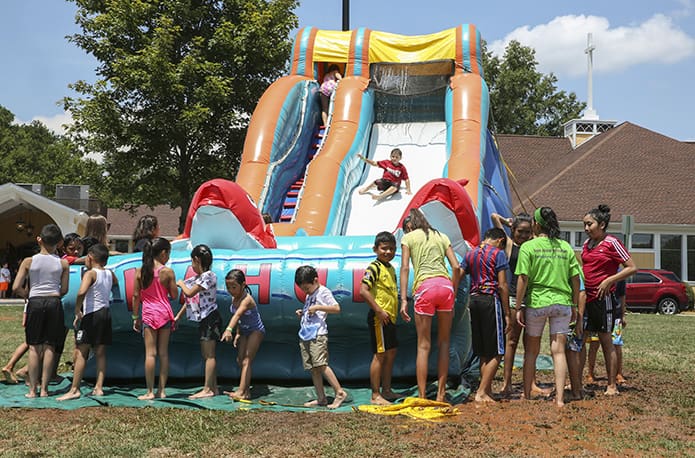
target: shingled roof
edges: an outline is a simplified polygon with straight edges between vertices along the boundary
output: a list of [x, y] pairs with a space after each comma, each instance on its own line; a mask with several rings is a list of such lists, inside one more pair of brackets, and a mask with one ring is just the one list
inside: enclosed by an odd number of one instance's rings
[[534, 206], [552, 206], [561, 221], [578, 221], [590, 209], [603, 202], [611, 206], [612, 220], [618, 220], [624, 215], [633, 215], [637, 222], [647, 224], [695, 224], [695, 212], [689, 210], [695, 201], [695, 189], [693, 185], [695, 166], [695, 144], [675, 140], [631, 123], [626, 122], [572, 149], [567, 138], [506, 135], [497, 135], [499, 149], [510, 170], [510, 181], [522, 200], [512, 191], [514, 212], [533, 210]]

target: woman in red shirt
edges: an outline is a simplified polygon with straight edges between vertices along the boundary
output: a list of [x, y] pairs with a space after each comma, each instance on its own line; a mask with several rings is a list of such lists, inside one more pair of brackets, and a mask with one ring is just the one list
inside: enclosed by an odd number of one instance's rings
[[[585, 290], [587, 298], [585, 313], [585, 331], [598, 333], [599, 339], [606, 363], [606, 370], [608, 382], [605, 394], [611, 395], [619, 394], [616, 383], [617, 357], [611, 334], [619, 311], [619, 304], [614, 294], [616, 283], [634, 274], [637, 269], [629, 253], [621, 241], [606, 232], [611, 217], [608, 205], [600, 205], [587, 213], [583, 219], [584, 229], [589, 237], [584, 243], [582, 253], [583, 272], [585, 279]], [[620, 265], [624, 268], [618, 272]]]

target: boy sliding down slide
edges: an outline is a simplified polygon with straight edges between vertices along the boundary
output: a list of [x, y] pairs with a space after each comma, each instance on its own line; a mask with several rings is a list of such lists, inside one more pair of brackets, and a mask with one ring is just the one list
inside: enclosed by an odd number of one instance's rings
[[390, 160], [374, 161], [358, 154], [359, 158], [370, 165], [384, 169], [382, 178], [375, 180], [359, 190], [359, 194], [363, 195], [368, 193], [372, 187], [376, 186], [381, 193], [377, 195], [372, 195], [373, 199], [379, 201], [384, 199], [394, 194], [399, 191], [401, 181], [405, 181], [407, 195], [411, 193], [409, 177], [406, 168], [400, 161], [402, 157], [401, 149], [395, 148], [390, 152]]

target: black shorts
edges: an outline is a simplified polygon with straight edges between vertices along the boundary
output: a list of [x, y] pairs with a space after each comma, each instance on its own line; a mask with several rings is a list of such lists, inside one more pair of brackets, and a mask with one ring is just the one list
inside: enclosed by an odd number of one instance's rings
[[504, 354], [505, 342], [505, 337], [504, 333], [505, 323], [504, 315], [502, 312], [501, 305], [495, 296], [484, 294], [475, 294], [470, 296], [470, 310], [472, 334], [472, 346], [474, 354], [480, 357], [491, 358]]
[[376, 186], [379, 191], [384, 191], [390, 188], [390, 187], [394, 187], [398, 190], [398, 186], [394, 183], [388, 180], [382, 178], [375, 180], [375, 182]]
[[36, 297], [30, 298], [28, 302], [25, 332], [26, 343], [30, 345], [40, 345], [47, 344], [55, 347], [62, 344], [65, 338], [64, 313], [60, 298], [56, 296], [48, 297]]
[[222, 319], [218, 309], [217, 308], [199, 322], [199, 337], [201, 341], [217, 341], [221, 338], [222, 332]]
[[615, 321], [618, 317], [621, 310], [613, 293], [610, 293], [602, 299], [597, 299], [587, 303], [585, 308], [586, 324], [585, 330], [591, 332], [611, 333], [613, 329]]
[[396, 334], [396, 326], [392, 321], [385, 326], [382, 321], [377, 318], [373, 310], [369, 310], [367, 322], [370, 330], [370, 340], [373, 354], [382, 353], [398, 346], [398, 342]]
[[109, 307], [105, 307], [96, 311], [83, 316], [79, 328], [75, 334], [76, 344], [81, 345], [85, 344], [94, 346], [99, 345], [112, 345], [112, 321]]

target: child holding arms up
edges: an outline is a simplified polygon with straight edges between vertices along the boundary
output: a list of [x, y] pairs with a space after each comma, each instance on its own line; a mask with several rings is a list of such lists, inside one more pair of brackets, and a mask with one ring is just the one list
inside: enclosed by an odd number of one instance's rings
[[386, 406], [399, 397], [391, 390], [392, 371], [398, 344], [396, 333], [396, 322], [398, 310], [398, 294], [395, 269], [390, 262], [394, 258], [396, 250], [396, 240], [392, 233], [384, 231], [376, 235], [373, 249], [377, 257], [366, 269], [360, 287], [360, 293], [370, 307], [367, 321], [370, 329], [373, 357], [370, 367], [370, 382], [372, 390], [371, 403]]
[[239, 386], [237, 390], [228, 394], [234, 400], [247, 400], [251, 397], [250, 393], [251, 369], [253, 360], [265, 335], [265, 328], [256, 304], [246, 283], [245, 275], [240, 269], [232, 269], [226, 276], [226, 286], [233, 299], [230, 308], [232, 316], [221, 340], [227, 342], [231, 341], [233, 329], [237, 326], [237, 331], [232, 343], [238, 350], [237, 362], [241, 370]]
[[376, 180], [359, 190], [359, 194], [367, 194], [372, 187], [376, 186], [380, 194], [371, 196], [375, 200], [382, 200], [399, 191], [400, 187], [401, 181], [405, 181], [407, 195], [411, 193], [409, 177], [405, 166], [401, 163], [402, 153], [399, 148], [394, 148], [390, 154], [390, 160], [374, 161], [358, 154], [359, 158], [370, 165], [384, 169], [383, 177]]
[[[60, 229], [55, 224], [49, 224], [43, 227], [37, 241], [40, 247], [40, 253], [22, 261], [13, 285], [14, 293], [21, 297], [28, 297], [25, 333], [26, 342], [29, 346], [28, 368], [29, 386], [28, 398], [36, 398], [36, 389], [39, 382], [39, 373], [41, 374], [40, 387], [40, 397], [48, 397], [48, 384], [53, 370], [55, 349], [64, 337], [64, 317], [61, 299], [68, 291], [69, 269], [68, 262], [59, 258], [56, 254], [56, 249], [63, 239]], [[28, 287], [24, 281], [28, 278]]]
[[[326, 406], [330, 409], [338, 408], [347, 397], [347, 392], [343, 390], [337, 378], [332, 370], [328, 365], [328, 332], [326, 317], [328, 313], [340, 313], [340, 307], [329, 289], [319, 283], [317, 271], [311, 266], [306, 265], [298, 268], [295, 273], [295, 283], [306, 295], [304, 307], [296, 310], [296, 314], [300, 319], [299, 343], [304, 369], [311, 371], [312, 381], [316, 390], [317, 399], [303, 404], [307, 407]], [[332, 403], [328, 404], [323, 385], [323, 376], [334, 390], [335, 397]]]
[[88, 270], [83, 276], [76, 300], [75, 307], [75, 316], [73, 324], [77, 331], [76, 338], [75, 365], [71, 389], [65, 394], [56, 399], [60, 401], [81, 398], [80, 386], [91, 347], [95, 349], [97, 373], [96, 382], [91, 395], [102, 396], [106, 365], [106, 345], [110, 345], [112, 340], [112, 323], [109, 304], [112, 287], [118, 283], [114, 273], [103, 268], [108, 261], [109, 251], [105, 245], [97, 244], [90, 247], [85, 262]]
[[[175, 322], [169, 298], [178, 298], [178, 290], [173, 270], [164, 266], [169, 261], [171, 246], [168, 240], [160, 237], [144, 244], [142, 259], [142, 267], [137, 269], [133, 297], [133, 327], [134, 331], [143, 333], [145, 344], [145, 374], [147, 389], [147, 393], [138, 397], [139, 400], [151, 400], [166, 397], [165, 389], [168, 376], [169, 364], [168, 347], [170, 335]], [[157, 393], [153, 392], [156, 361], [157, 356], [160, 362], [159, 383]], [[139, 316], [139, 308], [142, 304], [142, 317]]]
[[219, 392], [217, 383], [216, 362], [215, 353], [217, 340], [221, 337], [222, 319], [218, 309], [216, 300], [217, 280], [215, 273], [210, 270], [214, 258], [210, 249], [207, 245], [201, 244], [194, 247], [191, 252], [192, 268], [197, 276], [184, 280], [180, 280], [176, 283], [187, 299], [175, 318], [176, 323], [185, 312], [188, 319], [199, 323], [199, 336], [202, 357], [205, 363], [205, 378], [203, 390], [188, 397], [194, 399], [216, 396]]

